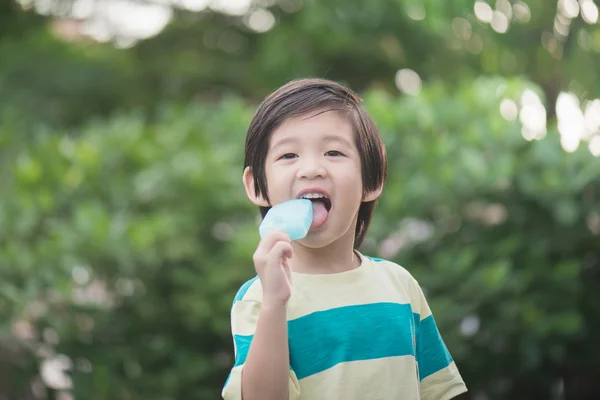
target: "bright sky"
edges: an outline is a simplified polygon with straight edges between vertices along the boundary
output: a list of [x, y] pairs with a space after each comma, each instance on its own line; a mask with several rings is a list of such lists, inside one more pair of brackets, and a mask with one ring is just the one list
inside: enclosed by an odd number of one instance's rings
[[[134, 44], [137, 39], [149, 38], [159, 33], [169, 22], [172, 16], [172, 5], [195, 11], [201, 11], [208, 7], [214, 10], [233, 15], [244, 15], [248, 13], [252, 0], [147, 0], [143, 1], [121, 0], [74, 0], [71, 12], [73, 17], [86, 21], [83, 28], [83, 33], [101, 41], [109, 41], [115, 36], [128, 38], [120, 44], [125, 46]], [[270, 29], [275, 22], [272, 14], [267, 10], [258, 10], [250, 14], [247, 22], [252, 29], [261, 32]], [[16, 0], [25, 8], [33, 8], [41, 14], [49, 14], [54, 13], [52, 7], [58, 3], [56, 0]]]

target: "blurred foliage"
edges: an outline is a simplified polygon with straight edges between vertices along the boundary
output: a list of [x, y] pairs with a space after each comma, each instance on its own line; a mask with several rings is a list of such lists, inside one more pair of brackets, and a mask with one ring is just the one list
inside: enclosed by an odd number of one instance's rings
[[[76, 398], [105, 399], [215, 398], [232, 361], [227, 314], [235, 288], [253, 273], [250, 257], [257, 241], [256, 214], [248, 204], [240, 183], [241, 143], [253, 110], [234, 97], [215, 105], [197, 104], [164, 107], [156, 123], [146, 124], [135, 112], [83, 126], [77, 134], [47, 132], [36, 136], [16, 158], [0, 204], [2, 320], [19, 326], [32, 337], [21, 341], [27, 359], [43, 351], [71, 356]], [[506, 122], [497, 111], [501, 99], [518, 95], [525, 87], [524, 82], [482, 78], [451, 93], [434, 85], [419, 96], [396, 99], [379, 90], [366, 93], [366, 106], [380, 126], [390, 154], [390, 178], [363, 252], [388, 257], [407, 267], [424, 285], [442, 331], [474, 395], [482, 391], [493, 398], [550, 398], [553, 383], [600, 357], [593, 341], [598, 333], [598, 235], [600, 231], [600, 168], [585, 148], [573, 154], [563, 152], [555, 136], [529, 143], [521, 138], [519, 125]], [[466, 335], [460, 333], [466, 318], [477, 322], [481, 328]], [[91, 363], [92, 372], [86, 372], [84, 359]], [[3, 135], [17, 134], [3, 127]]]
[[[44, 329], [52, 329], [60, 340], [53, 351], [89, 360], [93, 366], [93, 374], [75, 373], [75, 393], [78, 398], [214, 398], [215, 388], [221, 383], [230, 352], [228, 312], [234, 288], [251, 271], [246, 258], [254, 239], [250, 234], [239, 244], [228, 239], [241, 230], [251, 214], [239, 185], [240, 168], [230, 159], [239, 154], [244, 125], [249, 121], [249, 110], [238, 101], [210, 107], [166, 108], [159, 124], [146, 126], [135, 113], [84, 127], [76, 138], [50, 133], [37, 135], [28, 148], [17, 156], [8, 185], [10, 196], [3, 196], [0, 215], [1, 225], [2, 321], [15, 322], [15, 317], [21, 318], [26, 333], [30, 326], [36, 334], [26, 345], [37, 352], [45, 340]], [[3, 134], [13, 134], [4, 128]]]
[[[0, 3], [0, 399], [56, 398], [63, 390], [78, 399], [216, 399], [233, 360], [228, 313], [237, 287], [254, 274], [250, 259], [258, 240], [256, 210], [247, 201], [240, 181], [244, 135], [258, 99], [290, 78], [325, 75], [359, 89], [383, 136], [390, 157], [389, 179], [362, 252], [394, 260], [409, 269], [423, 285], [441, 330], [470, 390], [466, 399], [560, 399], [563, 388], [568, 399], [590, 398], [600, 391], [599, 317], [600, 159], [592, 157], [584, 142], [573, 154], [562, 151], [553, 113], [558, 92], [570, 90], [582, 100], [599, 97], [600, 28], [577, 17], [570, 19], [566, 37], [556, 33], [557, 3], [538, 0], [508, 3], [514, 18], [503, 35], [476, 19], [473, 0], [384, 0], [368, 2], [283, 0], [257, 3], [247, 13], [268, 8], [277, 23], [263, 34], [248, 28], [248, 15], [238, 17], [210, 10], [194, 13], [177, 7], [165, 31], [126, 50], [80, 38], [65, 42], [56, 32], [56, 19], [24, 10], [13, 1]], [[523, 108], [523, 93], [537, 93], [548, 115], [547, 136], [540, 140], [524, 141], [517, 112]], [[394, 76], [403, 67], [417, 71], [424, 84], [416, 96], [399, 96]], [[498, 110], [510, 99], [519, 110], [507, 121]], [[54, 15], [68, 15], [70, 0], [56, 0]], [[490, 8], [503, 9], [507, 2], [497, 1]]]
[[[359, 92], [376, 86], [395, 93], [394, 75], [400, 68], [412, 68], [426, 81], [441, 79], [451, 86], [480, 75], [522, 76], [541, 87], [548, 101], [548, 115], [553, 116], [556, 97], [561, 90], [571, 90], [583, 99], [600, 96], [600, 78], [596, 72], [600, 69], [600, 24], [587, 24], [581, 15], [571, 19], [559, 12], [557, 4], [573, 2], [577, 0], [553, 1], [541, 0], [489, 2], [497, 15], [510, 15], [506, 33], [500, 34], [475, 16], [475, 0], [380, 0], [368, 2], [297, 0], [255, 0], [245, 16], [227, 15], [211, 9], [195, 12], [175, 7], [170, 23], [159, 35], [139, 42], [134, 48], [124, 49], [91, 44], [83, 37], [66, 45], [39, 24], [40, 17], [30, 10], [26, 12], [9, 1], [1, 8], [0, 49], [0, 94], [0, 99], [30, 111], [44, 121], [63, 123], [80, 122], [82, 117], [102, 115], [122, 107], [137, 107], [152, 114], [156, 106], [167, 100], [215, 99], [228, 92], [235, 92], [255, 101], [290, 79], [307, 76], [323, 76], [346, 83]], [[257, 10], [268, 10], [276, 21], [272, 29], [263, 34], [248, 27], [248, 15]], [[55, 14], [68, 17], [70, 0], [53, 0]], [[13, 102], [29, 92], [28, 102]], [[113, 36], [117, 42], [123, 35], [116, 30]]]

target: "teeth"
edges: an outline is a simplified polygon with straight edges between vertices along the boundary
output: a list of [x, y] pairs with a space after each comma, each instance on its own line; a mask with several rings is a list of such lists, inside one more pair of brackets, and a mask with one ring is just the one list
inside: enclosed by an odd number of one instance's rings
[[326, 198], [327, 198], [325, 195], [318, 193], [307, 193], [303, 195], [299, 198], [311, 199]]

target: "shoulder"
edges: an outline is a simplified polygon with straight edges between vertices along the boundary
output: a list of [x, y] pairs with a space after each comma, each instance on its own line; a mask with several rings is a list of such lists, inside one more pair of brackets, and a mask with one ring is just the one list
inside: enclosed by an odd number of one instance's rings
[[413, 286], [418, 284], [416, 280], [413, 276], [407, 269], [400, 265], [392, 261], [380, 258], [373, 257], [366, 255], [361, 255], [365, 258], [369, 260], [373, 263], [377, 270], [395, 277], [401, 280], [403, 284]]
[[406, 295], [408, 300], [412, 305], [416, 312], [420, 312], [424, 297], [420, 284], [406, 268], [392, 261], [363, 255], [366, 258], [372, 262], [374, 267], [372, 269], [378, 276], [378, 280], [384, 280], [395, 287], [397, 291], [403, 291]]
[[262, 294], [262, 286], [259, 278], [256, 276], [241, 285], [234, 298], [231, 310], [231, 328], [234, 335], [250, 336], [254, 334], [261, 306]]
[[234, 298], [232, 306], [241, 301], [249, 301], [260, 302], [262, 299], [262, 286], [258, 275], [242, 284], [238, 290]]

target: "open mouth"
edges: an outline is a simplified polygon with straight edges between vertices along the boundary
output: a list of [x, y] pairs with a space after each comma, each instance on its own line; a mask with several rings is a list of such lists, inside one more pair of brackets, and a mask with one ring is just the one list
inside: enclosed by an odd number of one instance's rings
[[310, 200], [313, 204], [318, 203], [324, 204], [323, 205], [327, 212], [331, 211], [331, 206], [332, 206], [331, 202], [325, 195], [316, 193], [314, 194], [305, 194], [300, 197], [301, 198]]
[[301, 198], [310, 200], [312, 202], [313, 212], [313, 219], [311, 227], [314, 228], [318, 227], [324, 224], [329, 217], [329, 213], [332, 207], [332, 204], [329, 198], [325, 195], [321, 193], [306, 193], [299, 197]]

